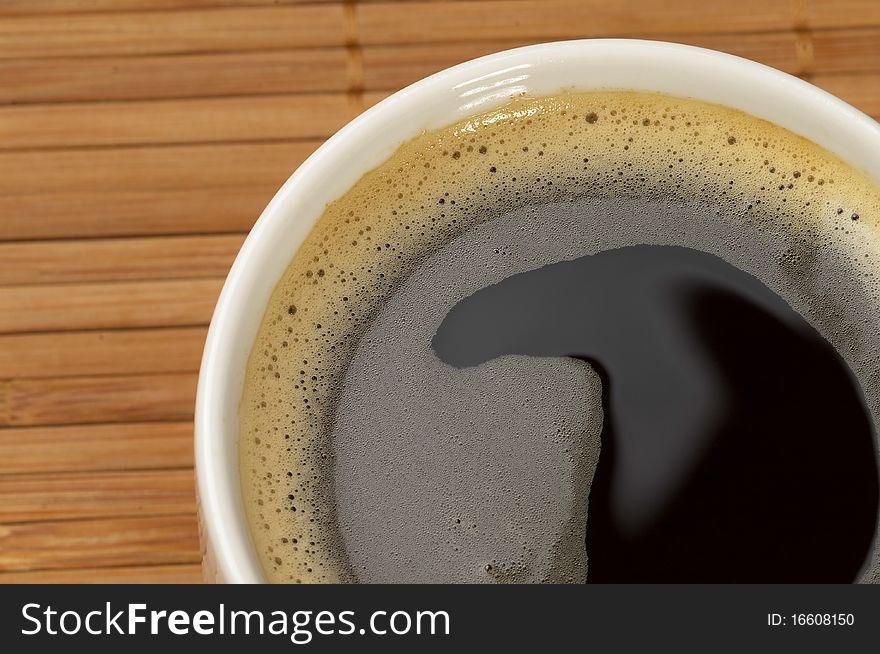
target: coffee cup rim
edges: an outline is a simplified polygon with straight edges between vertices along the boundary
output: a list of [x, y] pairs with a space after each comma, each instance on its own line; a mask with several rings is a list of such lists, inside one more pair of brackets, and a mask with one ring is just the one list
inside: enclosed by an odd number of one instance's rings
[[247, 360], [270, 295], [295, 252], [326, 205], [349, 189], [363, 174], [386, 159], [402, 143], [420, 133], [490, 109], [523, 92], [536, 97], [567, 89], [651, 91], [706, 101], [739, 109], [788, 129], [820, 145], [880, 183], [880, 124], [840, 99], [796, 77], [767, 66], [729, 54], [667, 42], [624, 39], [589, 39], [538, 44], [495, 53], [451, 67], [421, 80], [386, 98], [347, 124], [303, 162], [274, 195], [251, 230], [229, 272], [213, 313], [202, 357], [195, 405], [195, 462], [204, 571], [214, 580], [235, 583], [256, 583], [266, 581], [258, 555], [252, 542], [241, 495], [237, 453], [238, 411]]

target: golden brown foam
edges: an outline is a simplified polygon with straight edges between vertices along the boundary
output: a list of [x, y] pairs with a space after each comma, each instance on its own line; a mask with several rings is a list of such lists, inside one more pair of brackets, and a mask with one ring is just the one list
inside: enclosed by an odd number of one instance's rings
[[517, 206], [576, 197], [669, 198], [718, 207], [718, 220], [736, 220], [762, 231], [783, 232], [794, 238], [839, 250], [865, 280], [865, 293], [877, 300], [874, 255], [879, 252], [880, 192], [870, 180], [818, 146], [779, 127], [731, 109], [662, 95], [628, 92], [570, 93], [512, 102], [502, 108], [412, 139], [325, 210], [273, 292], [250, 357], [240, 409], [240, 456], [243, 491], [253, 536], [268, 579], [274, 582], [348, 581], [354, 579], [338, 537], [333, 511], [332, 456], [329, 440], [335, 406], [350, 356], [378, 307], [425, 257], [456, 236]]

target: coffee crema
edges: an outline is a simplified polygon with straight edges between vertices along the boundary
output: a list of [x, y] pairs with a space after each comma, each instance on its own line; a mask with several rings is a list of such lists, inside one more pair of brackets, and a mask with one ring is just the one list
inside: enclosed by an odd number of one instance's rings
[[[664, 95], [622, 92], [573, 92], [512, 102], [498, 109], [414, 138], [327, 207], [273, 292], [250, 357], [240, 407], [240, 463], [243, 497], [253, 538], [269, 582], [425, 581], [582, 581], [590, 578], [588, 494], [602, 456], [603, 373], [594, 362], [569, 358], [575, 352], [555, 352], [536, 359], [523, 350], [459, 370], [431, 347], [453, 308], [488, 286], [551, 265], [637, 246], [687, 248], [755, 278], [824, 338], [850, 370], [872, 428], [880, 417], [880, 263], [880, 191], [868, 178], [818, 146], [775, 125], [729, 108]], [[877, 554], [867, 541], [859, 581], [880, 580]], [[876, 440], [863, 450], [874, 465], [873, 485], [865, 480], [865, 494], [876, 493]]]

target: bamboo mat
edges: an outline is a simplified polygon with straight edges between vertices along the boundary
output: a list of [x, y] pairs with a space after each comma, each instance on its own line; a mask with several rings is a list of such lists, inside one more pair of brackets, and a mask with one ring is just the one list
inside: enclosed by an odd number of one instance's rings
[[475, 56], [531, 42], [581, 37], [636, 36], [700, 45], [742, 55], [808, 79], [876, 117], [880, 115], [880, 3], [876, 0], [624, 0], [466, 0], [330, 2], [291, 0], [0, 0], [0, 582], [194, 582], [200, 580], [192, 469], [191, 423], [198, 363], [209, 317], [225, 274], [248, 229], [281, 182], [324, 139], [373, 102], [420, 77]]

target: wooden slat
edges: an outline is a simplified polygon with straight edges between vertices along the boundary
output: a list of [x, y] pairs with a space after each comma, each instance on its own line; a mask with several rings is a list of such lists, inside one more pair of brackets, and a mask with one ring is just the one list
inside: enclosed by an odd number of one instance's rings
[[275, 49], [298, 47], [343, 45], [345, 41], [343, 9], [341, 3], [284, 7], [231, 8], [173, 11], [152, 11], [123, 13], [95, 13], [9, 17], [0, 22], [0, 58], [93, 56]]
[[[277, 183], [256, 183], [250, 186], [232, 186], [224, 188], [133, 190], [111, 190], [54, 191], [51, 202], [39, 194], [17, 195], [0, 195], [0, 240], [42, 239], [170, 234], [243, 232], [249, 230], [288, 173], [284, 165], [278, 164], [276, 172], [264, 171], [267, 178], [278, 177]], [[70, 219], [71, 214], [77, 216], [76, 222]]]
[[82, 518], [191, 514], [196, 513], [193, 469], [177, 470], [33, 474], [0, 477], [0, 523], [19, 523]]
[[[741, 0], [737, 2], [716, 3], [712, 7], [712, 20], [707, 20], [705, 0], [643, 0], [639, 2], [609, 2], [605, 0], [483, 0], [456, 4], [455, 12], [440, 3], [426, 2], [408, 3], [404, 14], [395, 3], [368, 4], [357, 7], [358, 36], [362, 44], [387, 44], [492, 40], [508, 38], [512, 33], [523, 39], [583, 38], [603, 36], [694, 33], [766, 31], [789, 29], [794, 23], [790, 0]], [[837, 24], [835, 15], [816, 14], [816, 27]], [[872, 0], [862, 0], [867, 5]]]
[[184, 143], [326, 138], [368, 107], [373, 96], [349, 96], [339, 93], [211, 99], [33, 105], [0, 108], [0, 148], [11, 149], [61, 147]]
[[99, 239], [0, 243], [0, 285], [41, 284], [118, 280], [142, 280], [174, 278], [220, 277], [226, 274], [244, 239], [244, 234], [227, 235], [109, 239]]
[[814, 72], [822, 73], [872, 71], [880, 71], [880, 28], [863, 28], [861, 29], [820, 31], [812, 33], [811, 38], [815, 63]]
[[0, 525], [0, 571], [33, 570], [117, 566], [134, 566], [147, 564], [194, 563], [200, 559], [196, 524], [192, 515], [135, 518], [117, 518], [50, 522], [15, 525]]
[[193, 373], [136, 376], [81, 377], [69, 378], [13, 380], [0, 382], [0, 426], [24, 426], [155, 421], [179, 421], [192, 419], [193, 414], [197, 376]]
[[158, 329], [138, 329], [115, 331], [89, 331], [81, 332], [67, 331], [55, 333], [0, 335], [0, 378], [39, 378], [122, 374], [126, 375], [174, 372], [190, 372], [197, 371], [207, 331], [206, 327], [178, 328], [164, 328]]
[[330, 91], [345, 91], [348, 87], [348, 54], [343, 47], [276, 51], [223, 53], [200, 55], [173, 55], [85, 58], [20, 59], [0, 60], [0, 103], [16, 103], [57, 101], [120, 100], [207, 96]]
[[810, 78], [811, 82], [848, 102], [862, 111], [876, 118], [880, 118], [880, 73], [872, 73], [868, 74], [840, 75], [817, 75]]
[[193, 425], [189, 422], [96, 424], [53, 427], [0, 428], [0, 474], [27, 473], [115, 471], [176, 467], [183, 468], [193, 466]]
[[194, 279], [194, 280], [103, 283], [0, 287], [0, 333], [164, 326], [203, 325], [208, 323], [222, 285], [223, 279]]
[[0, 15], [18, 15], [97, 12], [106, 12], [206, 8], [252, 6], [256, 7], [263, 6], [328, 3], [339, 2], [339, 0], [3, 0], [0, 4]]
[[97, 568], [0, 573], [0, 584], [155, 584], [197, 584], [203, 581], [200, 564], [179, 564], [177, 565], [160, 565], [133, 567], [117, 567]]
[[359, 5], [356, 13], [359, 39], [362, 44], [387, 44], [445, 42], [465, 42], [511, 38], [511, 34], [521, 39], [550, 40], [564, 38], [669, 35], [681, 34], [766, 32], [777, 30], [880, 26], [880, 4], [873, 0], [845, 0], [831, 3], [826, 0], [742, 0], [738, 2], [714, 3], [709, 11], [704, 0], [631, 0], [624, 2], [608, 2], [604, 0], [480, 0], [458, 3], [453, 12], [441, 2], [408, 2], [404, 19], [396, 3], [372, 3]]
[[281, 184], [319, 144], [312, 142], [151, 147], [0, 153], [0, 240], [81, 236], [239, 232], [248, 230]]
[[874, 0], [800, 0], [794, 6], [798, 14], [798, 26], [807, 27], [853, 27], [876, 26], [880, 25], [880, 4]]
[[[514, 34], [523, 39], [579, 38], [595, 36], [764, 31], [804, 28], [848, 27], [880, 24], [878, 4], [872, 0], [848, 0], [830, 7], [820, 0], [804, 0], [796, 4], [786, 0], [744, 0], [712, 6], [712, 20], [707, 20], [704, 0], [648, 0], [613, 3], [602, 0], [479, 0], [457, 3], [455, 12], [439, 2], [409, 2], [404, 10], [398, 2], [367, 3], [355, 6], [357, 36], [362, 44], [387, 44], [508, 39]], [[94, 13], [9, 17], [0, 28], [0, 58], [135, 54], [277, 49], [296, 47], [344, 45], [347, 39], [343, 6], [339, 3], [282, 7], [232, 8], [173, 11], [148, 11], [128, 14]]]
[[[545, 38], [559, 36], [620, 35], [697, 32], [708, 29], [719, 31], [739, 31], [799, 28], [858, 27], [880, 24], [880, 11], [874, 0], [801, 0], [795, 4], [778, 0], [750, 0], [713, 7], [710, 21], [700, 0], [649, 0], [609, 3], [598, 0], [491, 0], [458, 2], [455, 11], [450, 11], [444, 2], [406, 2], [404, 11], [400, 2], [362, 2], [355, 9], [364, 42], [409, 42], [521, 37]], [[133, 33], [138, 41], [128, 46], [136, 55], [174, 47], [173, 38], [189, 28], [194, 41], [223, 44], [227, 50], [286, 47], [271, 32], [263, 44], [258, 43], [254, 33], [267, 29], [267, 17], [282, 25], [304, 23], [295, 34], [313, 40], [318, 26], [329, 27], [331, 34], [323, 37], [338, 45], [345, 42], [340, 2], [326, 2], [333, 7], [282, 7], [251, 9], [240, 5], [298, 4], [301, 0], [142, 0], [6, 0], [0, 8], [0, 15], [21, 15], [50, 33], [65, 22], [74, 23], [44, 45], [49, 50], [80, 35], [86, 43], [74, 45], [78, 48], [99, 48], [102, 56], [123, 46], [113, 39], [101, 40], [105, 26], [148, 19], [151, 25], [174, 28], [172, 34], [150, 40], [131, 27], [124, 34]], [[111, 13], [61, 17], [52, 15], [63, 12], [100, 12], [175, 9], [179, 11], [149, 11], [128, 16]], [[220, 34], [204, 35], [208, 28], [229, 29], [239, 17], [243, 22], [241, 30], [231, 30], [222, 42]], [[22, 19], [9, 30], [14, 36], [32, 23]], [[388, 36], [404, 33], [404, 41], [396, 41]], [[302, 4], [319, 4], [323, 0], [302, 0]], [[29, 16], [42, 13], [57, 20], [50, 21], [44, 16]], [[202, 11], [180, 11], [204, 6]], [[434, 38], [414, 39], [417, 34]], [[207, 24], [198, 25], [200, 16]]]
[[[86, 148], [74, 150], [0, 153], [0, 198], [8, 194], [18, 197], [41, 194], [43, 206], [56, 203], [56, 192], [79, 193], [86, 191], [114, 192], [119, 191], [153, 191], [156, 202], [162, 202], [162, 191], [172, 189], [217, 188], [272, 184], [277, 187], [320, 143], [315, 141], [248, 144], [188, 145], [154, 147]], [[0, 235], [6, 228], [7, 207], [2, 207], [4, 220], [0, 222]], [[118, 207], [121, 213], [126, 207]]]

